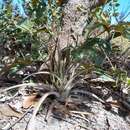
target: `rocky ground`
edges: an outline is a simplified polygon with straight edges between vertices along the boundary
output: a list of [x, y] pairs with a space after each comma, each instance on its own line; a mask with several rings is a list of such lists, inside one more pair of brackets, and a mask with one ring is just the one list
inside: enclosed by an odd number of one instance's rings
[[[98, 96], [90, 96], [91, 92], [86, 94], [88, 94], [89, 95], [83, 97], [81, 102], [75, 103], [78, 101], [75, 101], [72, 105], [71, 103], [71, 108], [73, 105], [73, 109], [65, 109], [65, 106], [61, 104], [58, 104], [56, 108], [47, 117], [47, 111], [48, 107], [44, 104], [43, 104], [42, 108], [32, 122], [32, 115], [34, 108], [29, 109], [31, 110], [25, 109], [23, 109], [22, 106], [23, 100], [21, 96], [17, 96], [12, 98], [11, 100], [10, 95], [5, 97], [1, 95], [0, 112], [0, 129], [9, 130], [47, 130], [45, 129], [52, 130], [103, 130], [129, 130], [130, 128], [130, 119], [129, 110], [122, 106], [118, 103], [113, 104], [115, 103], [104, 104], [102, 99], [98, 98]], [[26, 112], [27, 110], [27, 114], [25, 114]], [[25, 115], [23, 118], [24, 113]]]

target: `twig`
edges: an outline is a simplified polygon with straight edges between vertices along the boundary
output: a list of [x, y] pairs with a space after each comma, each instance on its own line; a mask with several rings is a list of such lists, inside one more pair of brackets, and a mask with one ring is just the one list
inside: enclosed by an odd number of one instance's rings
[[114, 71], [115, 69], [115, 68], [112, 63], [110, 59], [103, 48], [102, 47], [100, 48], [104, 51], [103, 52], [105, 55], [111, 66]]
[[83, 115], [87, 115], [94, 114], [92, 112], [88, 112], [76, 111], [68, 111], [71, 113], [79, 114]]
[[106, 123], [108, 127], [107, 130], [110, 130], [110, 123], [108, 117], [106, 115]]
[[[63, 118], [55, 115], [51, 115], [52, 117], [66, 122], [70, 124], [75, 125], [78, 123], [78, 126], [84, 129], [88, 130], [88, 127], [81, 125], [79, 124], [81, 123], [74, 119], [73, 120], [74, 121], [69, 121], [69, 120]], [[77, 121], [77, 123], [72, 122], [75, 121]], [[77, 116], [75, 115], [74, 115], [72, 116]], [[80, 118], [82, 118], [81, 115]], [[87, 121], [86, 119], [85, 121]]]
[[56, 103], [56, 101], [55, 99], [49, 107], [45, 116], [45, 119], [44, 119], [47, 123], [48, 121], [48, 120], [51, 114]]
[[32, 106], [31, 107], [27, 109], [27, 110], [18, 120], [13, 123], [8, 127], [6, 128], [2, 128], [2, 130], [9, 130], [13, 127], [26, 116], [30, 110], [31, 110]]
[[73, 114], [71, 115], [77, 118], [79, 118], [85, 121], [89, 122], [89, 120], [81, 115]]

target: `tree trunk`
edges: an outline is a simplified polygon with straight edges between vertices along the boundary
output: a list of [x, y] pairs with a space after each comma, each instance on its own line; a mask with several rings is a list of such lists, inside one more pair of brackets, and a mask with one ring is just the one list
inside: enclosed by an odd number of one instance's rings
[[58, 38], [59, 38], [59, 43], [61, 48], [63, 48], [67, 46], [68, 45], [78, 44], [83, 42], [84, 41], [84, 37], [82, 35], [84, 28], [90, 21], [90, 17], [91, 9], [95, 7], [105, 3], [107, 1], [105, 0], [69, 0], [66, 4], [62, 5], [64, 6], [63, 11], [64, 16], [63, 17], [63, 23], [62, 30]]

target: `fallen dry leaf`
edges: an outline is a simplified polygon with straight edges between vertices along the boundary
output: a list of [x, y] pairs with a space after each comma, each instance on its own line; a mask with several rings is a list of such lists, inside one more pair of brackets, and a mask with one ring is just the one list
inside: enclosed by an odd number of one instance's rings
[[23, 95], [23, 100], [22, 107], [26, 109], [30, 107], [31, 106], [33, 106], [38, 102], [39, 98], [37, 98], [37, 94], [32, 94], [34, 95], [24, 96]]
[[1, 117], [5, 116], [10, 117], [17, 117], [17, 118], [21, 117], [22, 113], [21, 113], [17, 111], [7, 104], [0, 104], [0, 120], [1, 118]]

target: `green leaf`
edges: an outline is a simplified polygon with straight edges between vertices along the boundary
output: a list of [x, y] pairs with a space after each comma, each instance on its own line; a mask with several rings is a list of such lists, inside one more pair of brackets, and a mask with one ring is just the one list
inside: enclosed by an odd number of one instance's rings
[[126, 29], [124, 32], [123, 34], [122, 32], [123, 37], [124, 37], [130, 40], [130, 31]]
[[92, 79], [92, 81], [105, 83], [106, 82], [110, 82], [115, 83], [115, 80], [111, 77], [107, 75], [102, 75], [97, 78], [96, 79]]
[[33, 30], [34, 24], [35, 23], [30, 20], [26, 20], [21, 23], [17, 24], [16, 23], [16, 27], [20, 29], [24, 32], [30, 32], [31, 33], [35, 32], [34, 28]]
[[127, 85], [130, 86], [130, 78], [127, 78]]
[[80, 46], [73, 50], [71, 54], [72, 54], [72, 56], [74, 59], [79, 61], [84, 59], [88, 59], [96, 65], [101, 65], [106, 56], [106, 53], [108, 56], [111, 51], [111, 44], [107, 42], [102, 39], [98, 38], [90, 38], [88, 39], [87, 39], [85, 43], [81, 46]]

